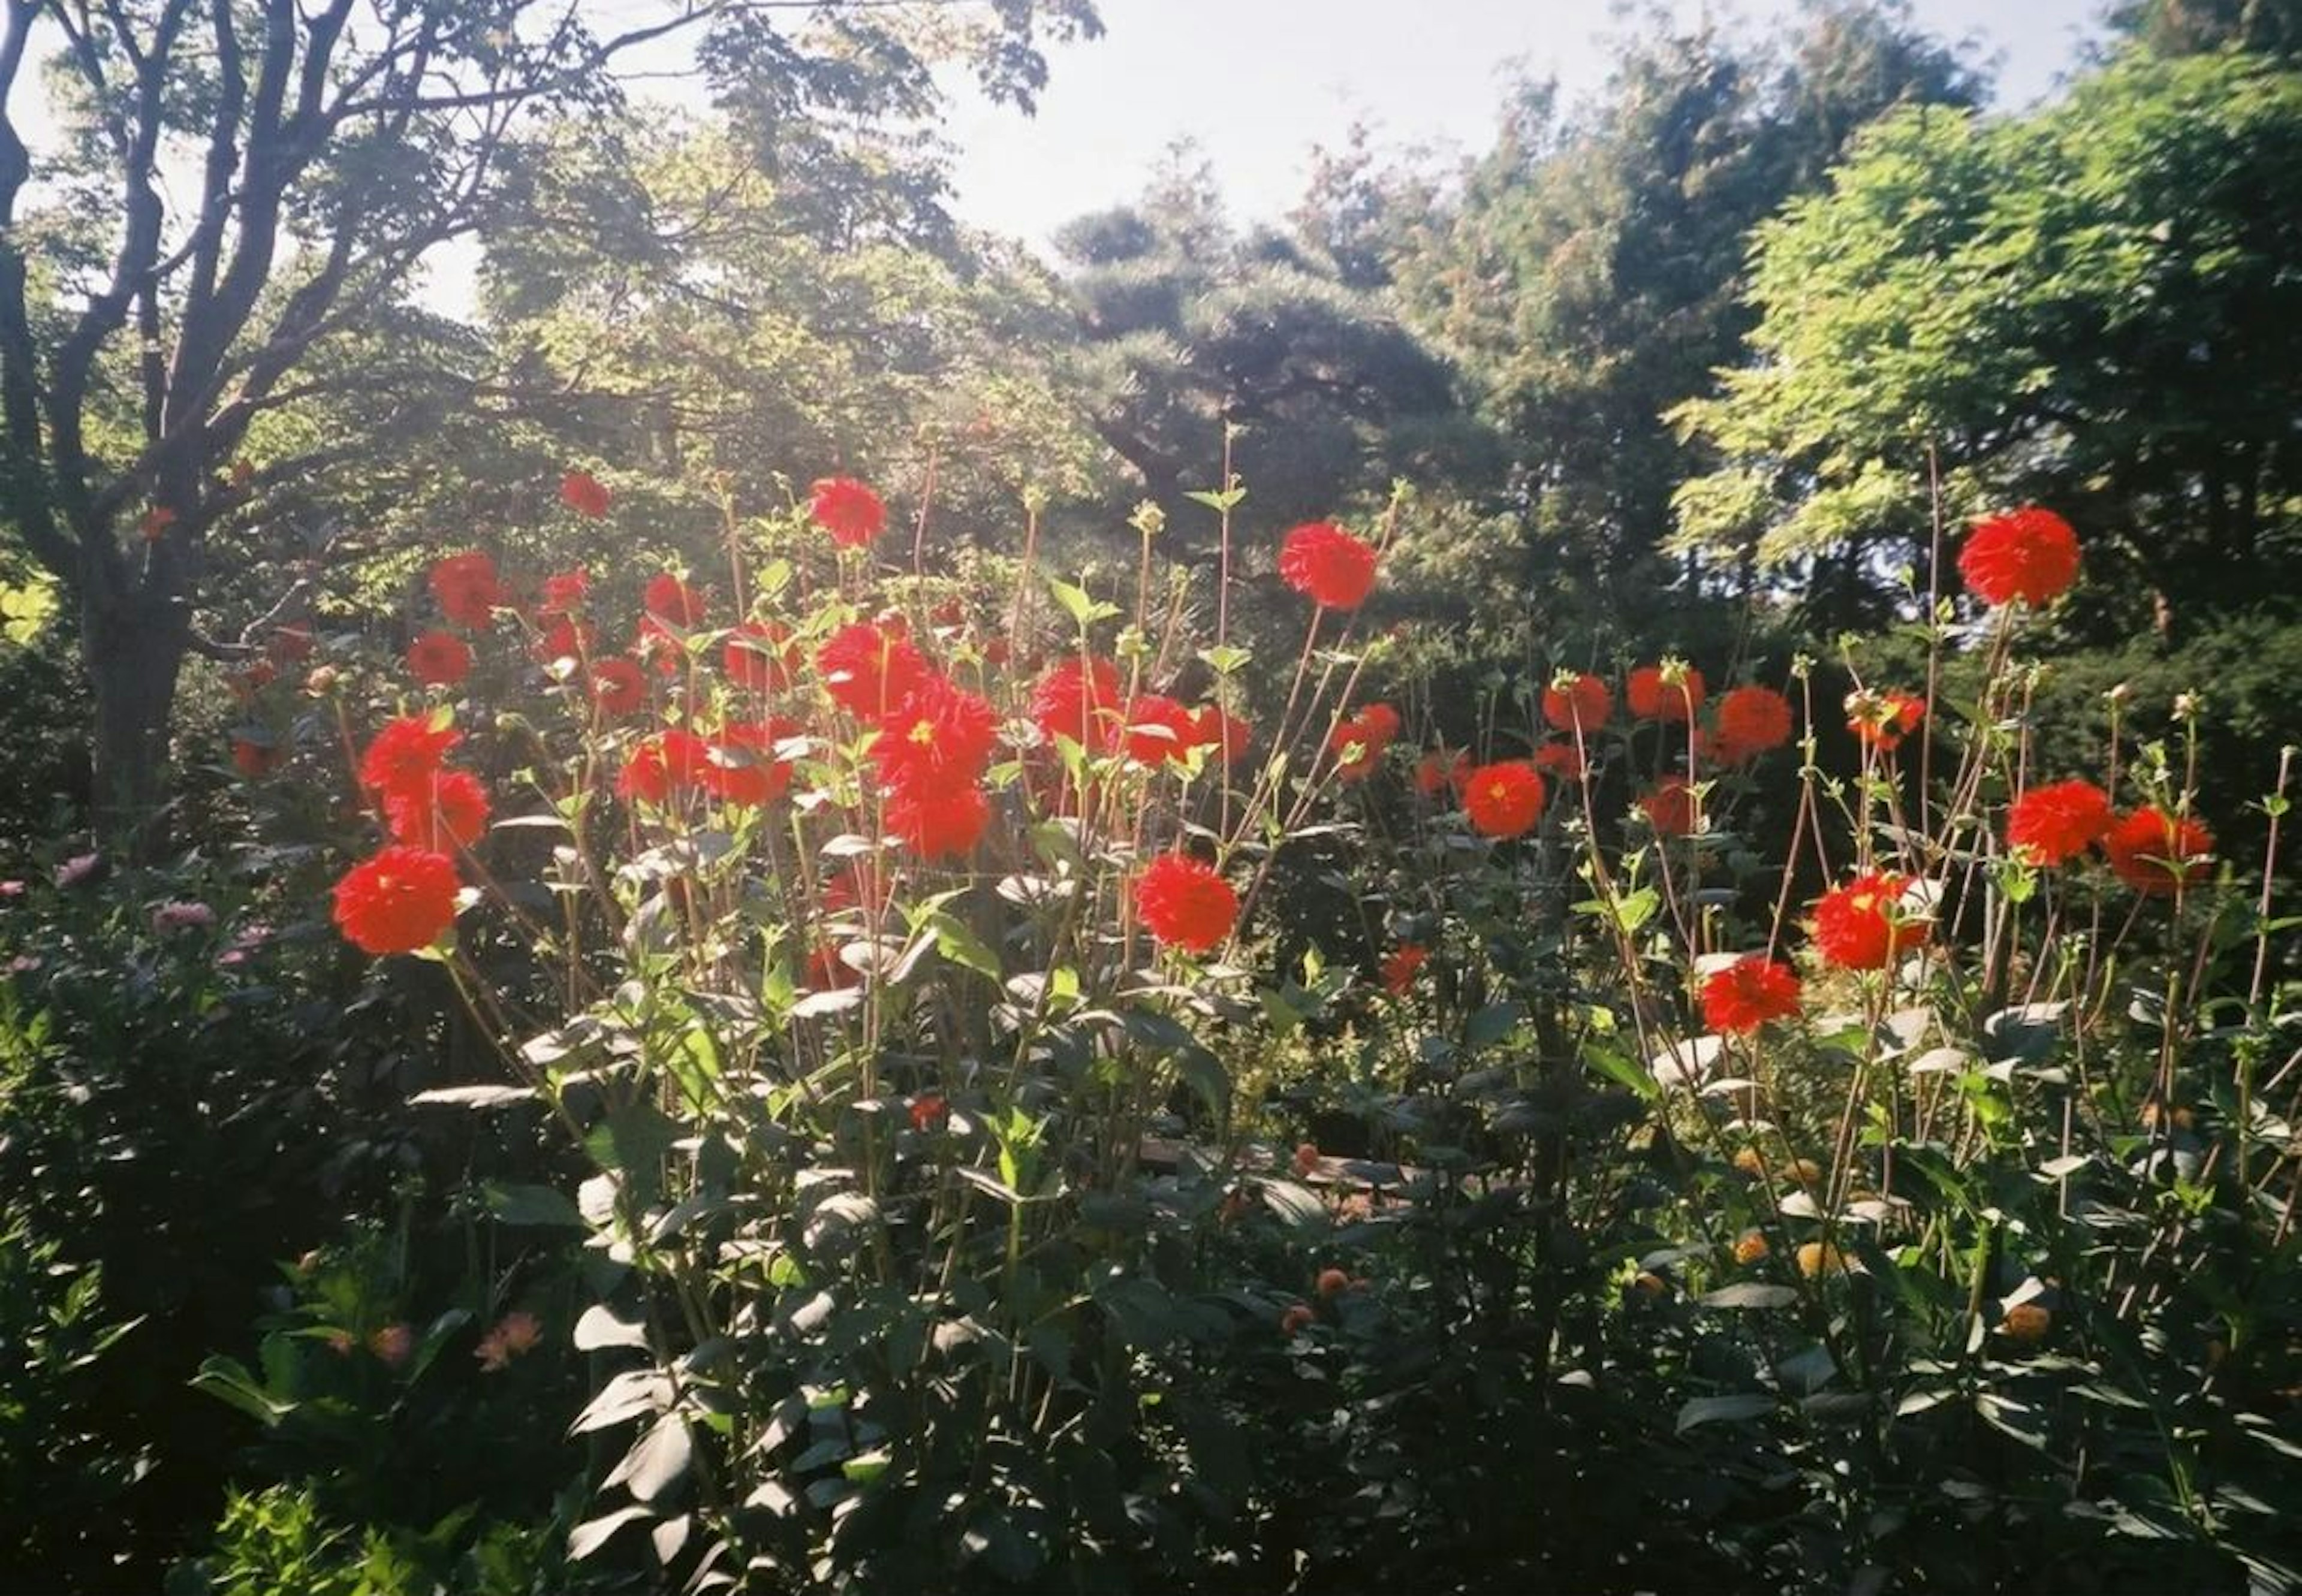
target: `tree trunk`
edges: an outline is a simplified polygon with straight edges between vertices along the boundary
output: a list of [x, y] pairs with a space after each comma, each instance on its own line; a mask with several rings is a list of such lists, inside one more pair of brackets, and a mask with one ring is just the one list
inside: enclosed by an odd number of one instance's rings
[[149, 857], [165, 845], [165, 766], [178, 679], [189, 641], [182, 607], [138, 593], [114, 604], [84, 603], [82, 617], [82, 655], [93, 699], [93, 768], [94, 821], [99, 841], [132, 857]]

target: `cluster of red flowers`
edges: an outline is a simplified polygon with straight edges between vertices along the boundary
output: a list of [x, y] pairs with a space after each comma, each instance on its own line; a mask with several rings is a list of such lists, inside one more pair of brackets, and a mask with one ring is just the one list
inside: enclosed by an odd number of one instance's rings
[[445, 758], [461, 738], [444, 720], [404, 716], [387, 724], [363, 752], [358, 774], [363, 787], [385, 819], [393, 842], [346, 873], [335, 888], [333, 918], [348, 939], [372, 955], [412, 952], [437, 942], [453, 922], [460, 884], [453, 853], [477, 842], [486, 825], [490, 807], [485, 789], [470, 773], [448, 768]]
[[2056, 867], [2080, 857], [2091, 847], [2100, 845], [2114, 874], [2129, 886], [2147, 895], [2172, 895], [2198, 878], [2211, 860], [2215, 840], [2205, 825], [2186, 815], [2169, 814], [2156, 806], [2144, 805], [2122, 818], [2117, 816], [2108, 794], [2089, 782], [2075, 779], [2034, 786], [2018, 796], [2008, 810], [2005, 837], [2010, 851], [2036, 864]]

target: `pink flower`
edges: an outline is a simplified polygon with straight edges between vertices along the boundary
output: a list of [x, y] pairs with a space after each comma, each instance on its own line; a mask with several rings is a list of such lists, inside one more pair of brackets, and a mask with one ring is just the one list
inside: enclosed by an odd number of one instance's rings
[[170, 901], [156, 906], [151, 913], [151, 924], [155, 934], [165, 936], [188, 928], [208, 928], [215, 924], [215, 916], [212, 907], [198, 902]]

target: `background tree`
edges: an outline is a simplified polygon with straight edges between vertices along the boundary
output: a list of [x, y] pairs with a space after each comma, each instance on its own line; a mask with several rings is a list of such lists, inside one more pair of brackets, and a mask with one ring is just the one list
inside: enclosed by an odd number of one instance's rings
[[951, 31], [931, 16], [839, 4], [748, 6], [683, 0], [615, 35], [594, 35], [577, 13], [525, 0], [429, 0], [384, 6], [332, 0], [313, 11], [273, 0], [256, 9], [173, 0], [94, 6], [84, 0], [5, 0], [0, 29], [0, 101], [30, 66], [45, 69], [63, 140], [37, 164], [21, 130], [0, 113], [0, 499], [27, 551], [71, 591], [93, 703], [99, 819], [115, 833], [148, 820], [161, 794], [167, 730], [184, 658], [237, 651], [197, 625], [217, 525], [260, 502], [270, 483], [306, 478], [335, 451], [238, 467], [248, 430], [265, 411], [306, 396], [315, 352], [398, 301], [428, 251], [486, 225], [502, 192], [507, 157], [545, 110], [612, 101], [611, 64], [638, 46], [705, 29], [704, 63], [729, 80], [769, 56], [798, 102], [835, 106], [878, 66], [920, 72], [942, 47], [971, 51], [991, 91], [1026, 99], [1045, 78], [1039, 38], [1097, 29], [1088, 0], [996, 5], [979, 25]]

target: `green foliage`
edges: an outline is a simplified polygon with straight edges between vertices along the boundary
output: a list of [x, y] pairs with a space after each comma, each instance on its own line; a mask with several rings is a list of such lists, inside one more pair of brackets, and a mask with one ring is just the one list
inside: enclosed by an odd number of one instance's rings
[[2151, 623], [2154, 593], [2178, 626], [2267, 592], [2269, 574], [2292, 557], [2298, 483], [2282, 440], [2301, 402], [2292, 263], [2302, 251], [2284, 196], [2302, 179], [2302, 78], [2259, 57], [2220, 54], [2169, 62], [2131, 58], [2080, 84], [2063, 101], [2022, 119], [1996, 121], [1934, 110], [1904, 111], [1865, 136], [1827, 193], [1800, 200], [1758, 233], [1751, 300], [1761, 313], [1749, 362], [1726, 374], [1720, 395], [1684, 405], [1678, 421], [1724, 460], [1677, 491], [1681, 544], [1774, 565], [1829, 559], [1857, 586], [1928, 548], [1930, 450], [1952, 519], [2023, 500], [2055, 504], [2082, 529], [2094, 588], [2074, 624], [2100, 636], [2129, 636]]

